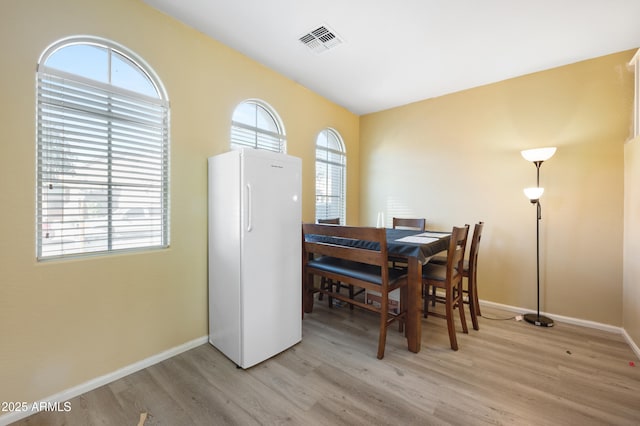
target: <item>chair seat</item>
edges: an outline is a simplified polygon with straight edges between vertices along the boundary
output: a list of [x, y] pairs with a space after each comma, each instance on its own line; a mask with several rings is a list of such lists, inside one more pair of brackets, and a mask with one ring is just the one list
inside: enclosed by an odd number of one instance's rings
[[423, 266], [422, 273], [422, 278], [426, 280], [445, 281], [446, 279], [446, 265], [434, 264], [430, 262]]
[[[381, 269], [380, 267], [328, 256], [323, 256], [309, 261], [307, 266], [328, 272], [346, 276], [380, 285], [382, 284]], [[400, 279], [406, 277], [406, 271], [389, 268], [389, 284], [393, 284]]]
[[[444, 256], [440, 255], [436, 255], [431, 258], [427, 264], [427, 265], [431, 264], [446, 265], [447, 261], [446, 255]], [[464, 259], [464, 272], [468, 272], [469, 268], [469, 263], [468, 259]]]

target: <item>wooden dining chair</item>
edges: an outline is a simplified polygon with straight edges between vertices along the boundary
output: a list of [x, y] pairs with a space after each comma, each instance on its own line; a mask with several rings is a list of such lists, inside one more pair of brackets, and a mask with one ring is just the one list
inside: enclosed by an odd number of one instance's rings
[[[477, 272], [479, 248], [483, 229], [485, 223], [481, 221], [475, 225], [470, 245], [468, 260], [464, 260], [463, 279], [466, 278], [466, 288], [463, 284], [463, 293], [467, 296], [463, 302], [468, 305], [474, 330], [479, 330], [478, 318], [481, 314], [479, 302], [477, 280]], [[442, 264], [446, 264], [447, 260], [446, 256], [435, 256], [428, 263]], [[432, 302], [437, 302], [433, 298]]]
[[[454, 309], [458, 310], [464, 333], [468, 333], [464, 310], [462, 280], [462, 274], [469, 224], [462, 227], [453, 227], [447, 254], [447, 263], [442, 265], [429, 262], [423, 266], [422, 277], [424, 301], [424, 318], [430, 315], [446, 319], [450, 345], [453, 350], [458, 350], [454, 317]], [[433, 298], [445, 304], [444, 314], [435, 310], [429, 311], [429, 302]], [[444, 296], [439, 295], [431, 289], [439, 289], [444, 291]]]
[[[382, 359], [385, 351], [387, 328], [393, 321], [406, 319], [406, 309], [395, 312], [389, 311], [389, 294], [395, 290], [406, 292], [408, 281], [406, 273], [388, 267], [388, 249], [385, 229], [369, 227], [333, 226], [303, 223], [303, 302], [305, 306], [305, 312], [311, 312], [313, 304], [313, 293], [321, 292], [379, 315], [379, 332], [377, 358]], [[380, 293], [380, 304], [368, 304], [364, 301], [357, 300], [334, 291], [315, 287], [313, 277], [317, 275], [321, 277], [325, 276], [335, 281]], [[363, 241], [363, 245], [341, 245], [339, 239]], [[327, 241], [321, 237], [331, 237]]]
[[411, 229], [423, 231], [426, 229], [426, 220], [423, 218], [403, 218], [393, 217], [392, 221], [392, 225], [394, 229], [400, 228], [407, 229]]
[[479, 326], [477, 317], [481, 315], [479, 303], [477, 284], [477, 271], [479, 247], [484, 226], [484, 222], [480, 222], [475, 225], [469, 253], [469, 259], [465, 263], [462, 276], [467, 278], [467, 287], [462, 289], [467, 295], [466, 302], [469, 306], [473, 326], [474, 330], [479, 330]]
[[[420, 231], [425, 231], [426, 227], [426, 219], [422, 218], [404, 218], [392, 217], [392, 225], [393, 229], [406, 229]], [[399, 268], [407, 268], [406, 261], [392, 258], [391, 260], [392, 264], [392, 267]]]

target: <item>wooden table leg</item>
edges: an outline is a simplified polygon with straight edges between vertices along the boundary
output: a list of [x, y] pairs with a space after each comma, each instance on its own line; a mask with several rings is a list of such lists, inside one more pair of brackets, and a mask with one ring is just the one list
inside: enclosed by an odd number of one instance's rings
[[408, 287], [407, 310], [407, 316], [406, 333], [408, 344], [408, 350], [415, 353], [419, 352], [421, 348], [421, 327], [422, 323], [421, 318], [421, 291], [422, 283], [421, 264], [417, 258], [408, 258]]

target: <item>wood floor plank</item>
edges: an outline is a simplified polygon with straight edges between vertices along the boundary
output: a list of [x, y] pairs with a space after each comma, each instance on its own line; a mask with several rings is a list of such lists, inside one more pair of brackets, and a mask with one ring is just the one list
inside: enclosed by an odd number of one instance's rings
[[[42, 412], [15, 423], [19, 425], [137, 425], [141, 413], [149, 413], [145, 425], [361, 425], [636, 425], [640, 424], [640, 368], [631, 366], [628, 361], [638, 361], [621, 335], [560, 323], [549, 329], [538, 328], [524, 322], [480, 318], [480, 330], [463, 334], [457, 323], [459, 351], [450, 350], [445, 320], [430, 318], [423, 320], [422, 352], [415, 354], [407, 351], [405, 337], [393, 326], [389, 328], [384, 360], [376, 359], [378, 319], [370, 313], [345, 307], [327, 308], [326, 303], [317, 303], [312, 314], [305, 314], [302, 343], [248, 370], [239, 369], [211, 345], [203, 345], [71, 400], [71, 412]], [[508, 319], [512, 314], [483, 306], [483, 315]]]

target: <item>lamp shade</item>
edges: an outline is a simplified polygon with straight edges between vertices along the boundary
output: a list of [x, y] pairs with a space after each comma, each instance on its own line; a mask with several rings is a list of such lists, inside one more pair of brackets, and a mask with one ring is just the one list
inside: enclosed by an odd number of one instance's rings
[[528, 188], [525, 188], [524, 191], [525, 194], [529, 200], [534, 201], [539, 200], [539, 199], [542, 195], [544, 191], [544, 188], [538, 187], [532, 187]]
[[527, 161], [536, 162], [538, 161], [543, 162], [547, 160], [553, 156], [556, 151], [557, 147], [546, 147], [544, 148], [538, 148], [526, 150], [521, 151], [521, 154]]

